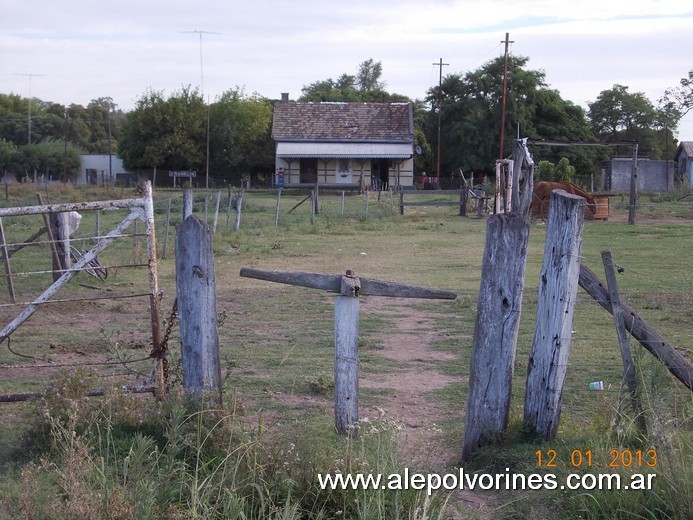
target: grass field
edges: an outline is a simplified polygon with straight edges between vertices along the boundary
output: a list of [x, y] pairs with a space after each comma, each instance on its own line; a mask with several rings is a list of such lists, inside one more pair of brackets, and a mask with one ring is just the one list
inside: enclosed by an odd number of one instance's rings
[[[220, 344], [224, 375], [225, 409], [213, 411], [180, 410], [180, 398], [162, 405], [150, 398], [113, 395], [88, 401], [80, 398], [85, 386], [117, 386], [139, 381], [151, 368], [150, 361], [82, 368], [42, 366], [140, 359], [151, 349], [147, 298], [119, 298], [147, 292], [146, 268], [128, 266], [146, 261], [144, 237], [124, 237], [100, 256], [101, 264], [113, 266], [105, 283], [80, 273], [57, 297], [80, 300], [44, 306], [0, 348], [0, 392], [46, 392], [50, 398], [42, 403], [1, 403], [0, 452], [0, 518], [164, 517], [181, 518], [237, 517], [258, 518], [685, 518], [692, 508], [693, 398], [636, 340], [631, 342], [646, 406], [648, 435], [636, 436], [621, 386], [622, 366], [612, 317], [580, 289], [558, 437], [554, 443], [540, 443], [523, 429], [522, 414], [527, 361], [534, 334], [539, 275], [544, 250], [545, 226], [535, 222], [531, 228], [509, 431], [465, 469], [479, 473], [595, 473], [601, 471], [657, 473], [656, 488], [648, 493], [588, 490], [492, 491], [434, 494], [432, 501], [418, 493], [327, 494], [316, 491], [315, 472], [333, 470], [400, 472], [406, 467], [426, 472], [456, 471], [463, 435], [469, 365], [485, 235], [485, 218], [459, 217], [457, 206], [434, 206], [437, 200], [454, 200], [456, 195], [417, 194], [431, 206], [408, 207], [401, 217], [396, 200], [346, 193], [322, 194], [318, 215], [311, 221], [308, 201], [293, 209], [307, 194], [284, 192], [275, 226], [276, 193], [250, 191], [245, 196], [240, 228], [236, 233], [227, 223], [225, 190], [214, 240]], [[627, 225], [625, 201], [615, 196], [608, 221], [585, 222], [582, 261], [604, 280], [600, 251], [608, 249], [624, 271], [618, 278], [620, 296], [693, 362], [693, 203], [645, 196], [639, 197], [637, 225]], [[241, 267], [341, 274], [350, 268], [359, 275], [456, 291], [456, 301], [362, 299], [360, 319], [360, 415], [378, 426], [355, 442], [337, 438], [332, 426], [333, 352], [333, 296], [319, 291], [239, 277]], [[155, 195], [162, 313], [166, 324], [175, 293], [173, 242], [182, 211], [181, 191], [158, 190]], [[52, 187], [44, 194], [48, 203], [136, 196], [133, 190]], [[12, 255], [12, 272], [50, 271], [49, 246], [40, 243]], [[21, 242], [43, 225], [38, 217], [3, 218], [8, 243]], [[31, 301], [50, 283], [50, 274], [15, 276], [18, 301]], [[657, 450], [656, 468], [639, 463], [608, 469], [611, 449], [619, 454]], [[212, 224], [217, 191], [195, 192], [195, 214]], [[32, 186], [14, 185], [4, 207], [35, 204]], [[175, 328], [169, 351], [175, 397], [181, 376]], [[84, 214], [77, 235], [86, 241], [96, 233], [96, 214]], [[101, 235], [123, 217], [122, 212], [105, 212], [98, 218]], [[554, 449], [560, 466], [539, 468], [537, 457]], [[594, 466], [572, 468], [571, 454], [594, 456]], [[143, 484], [136, 485], [124, 469], [136, 459]], [[172, 207], [166, 257], [162, 258], [169, 198]], [[0, 310], [4, 326], [19, 310], [5, 305]], [[0, 284], [0, 303], [9, 303], [4, 277]], [[604, 381], [605, 391], [589, 391], [589, 382]], [[56, 388], [67, 388], [69, 396], [56, 396]]]

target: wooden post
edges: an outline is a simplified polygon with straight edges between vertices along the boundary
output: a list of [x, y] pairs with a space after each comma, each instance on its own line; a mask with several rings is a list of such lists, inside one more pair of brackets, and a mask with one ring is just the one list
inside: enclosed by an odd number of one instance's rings
[[629, 204], [628, 223], [632, 225], [635, 224], [636, 216], [637, 190], [637, 174], [638, 168], [637, 164], [638, 152], [638, 143], [633, 144], [633, 159], [630, 182]]
[[365, 200], [365, 217], [368, 218], [369, 208], [369, 193], [370, 192], [366, 191]]
[[401, 189], [399, 194], [400, 206], [400, 215], [404, 215], [404, 193]]
[[165, 230], [163, 242], [163, 247], [162, 258], [166, 259], [167, 255], [167, 246], [169, 234], [170, 222], [171, 202], [171, 198], [168, 199], [166, 217]]
[[604, 267], [615, 326], [619, 343], [621, 355], [624, 367], [624, 376], [631, 398], [631, 403], [635, 421], [641, 433], [646, 434], [647, 430], [647, 426], [639, 396], [635, 367], [633, 363], [632, 355], [624, 322], [624, 316], [617, 288], [617, 284], [610, 251], [602, 251], [601, 255]]
[[0, 217], [0, 238], [2, 250], [2, 260], [4, 264], [9, 295], [13, 303], [16, 303], [16, 299], [11, 268], [10, 263], [10, 256], [7, 245], [2, 219]]
[[358, 342], [359, 320], [359, 299], [360, 283], [358, 279], [351, 276], [351, 272], [347, 270], [347, 275], [342, 280], [340, 294], [336, 297], [335, 306], [334, 340], [335, 344], [334, 384], [335, 400], [335, 423], [338, 433], [342, 435], [349, 435], [353, 432], [352, 427], [358, 420]]
[[212, 233], [216, 233], [218, 221], [219, 210], [221, 198], [221, 191], [218, 191], [217, 194], [215, 210], [213, 222]]
[[465, 181], [463, 181], [462, 186], [460, 192], [460, 203], [459, 216], [466, 216], [466, 212], [467, 198], [468, 192]]
[[297, 272], [266, 271], [249, 268], [242, 268], [239, 276], [324, 290], [339, 294], [335, 306], [335, 417], [337, 430], [342, 434], [349, 434], [353, 431], [352, 427], [358, 419], [358, 314], [359, 308], [358, 297], [362, 295], [383, 296], [406, 298], [455, 299], [457, 296], [454, 292], [367, 278], [355, 278], [353, 271], [347, 271], [345, 276]]
[[196, 398], [201, 398], [205, 392], [215, 396], [215, 400], [221, 405], [221, 373], [217, 324], [215, 275], [211, 232], [207, 224], [193, 216], [189, 216], [177, 228], [175, 250], [176, 274], [176, 289], [179, 315], [184, 388]]
[[238, 194], [236, 201], [236, 216], [233, 228], [235, 232], [239, 230], [240, 224], [241, 219], [242, 205], [244, 193], [244, 189], [242, 187]]
[[193, 196], [191, 188], [186, 188], [183, 192], [183, 218], [185, 219], [193, 214]]
[[315, 218], [317, 211], [317, 202], [316, 191], [312, 189], [310, 197], [311, 205], [311, 224], [315, 224]]
[[345, 193], [343, 190], [341, 193], [341, 213], [342, 217], [344, 215], [345, 201]]
[[50, 224], [55, 243], [55, 249], [57, 257], [57, 264], [54, 256], [53, 275], [54, 282], [58, 280], [66, 270], [70, 268], [71, 263], [70, 258], [68, 212], [62, 212], [60, 213], [54, 213], [50, 219]]
[[278, 226], [281, 195], [281, 188], [280, 188], [277, 193], [277, 198], [275, 208], [275, 227]]
[[489, 441], [488, 433], [505, 431], [508, 421], [514, 363], [521, 308], [529, 231], [529, 224], [519, 215], [509, 213], [492, 215], [487, 222], [486, 242], [483, 260], [471, 363], [462, 460], [467, 462], [475, 450]]
[[226, 226], [226, 228], [227, 232], [230, 228], [230, 221], [232, 202], [233, 198], [232, 187], [231, 185], [228, 186], [227, 205]]
[[551, 195], [543, 264], [540, 276], [536, 328], [528, 365], [524, 412], [524, 420], [545, 440], [555, 439], [561, 412], [561, 401], [571, 342], [572, 322], [577, 293], [584, 215], [585, 199], [556, 189]]

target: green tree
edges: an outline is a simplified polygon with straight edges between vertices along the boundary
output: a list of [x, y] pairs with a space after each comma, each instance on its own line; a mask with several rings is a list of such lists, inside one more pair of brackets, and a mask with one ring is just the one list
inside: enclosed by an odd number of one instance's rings
[[675, 109], [679, 119], [688, 113], [693, 107], [693, 68], [688, 73], [688, 77], [681, 79], [678, 87], [670, 88], [666, 90], [663, 97], [660, 101], [662, 105]]
[[405, 96], [387, 92], [385, 88], [385, 83], [381, 81], [382, 73], [382, 63], [371, 58], [360, 63], [357, 75], [342, 74], [337, 81], [330, 79], [317, 81], [304, 86], [299, 101], [306, 102], [405, 102], [410, 100]]
[[[499, 148], [501, 112], [502, 108], [504, 59], [500, 57], [465, 75], [453, 74], [445, 77], [439, 86], [431, 88], [426, 99], [431, 107], [425, 128], [430, 141], [435, 144], [435, 133], [437, 129], [437, 110], [441, 110], [441, 172], [455, 171], [459, 168], [492, 174], [495, 168], [495, 161], [501, 156]], [[510, 56], [508, 60], [508, 75], [503, 158], [511, 153], [512, 139], [516, 134], [518, 126], [521, 136], [537, 140], [593, 140], [592, 134], [585, 118], [584, 111], [569, 101], [563, 100], [558, 92], [547, 87], [544, 71], [526, 69], [529, 57]], [[565, 148], [559, 149], [536, 147], [532, 150], [538, 160], [559, 161], [562, 155], [567, 155]], [[571, 151], [571, 159], [585, 169], [594, 168], [589, 151]]]
[[[672, 134], [676, 129], [678, 123], [676, 112], [669, 107], [656, 108], [648, 98], [642, 93], [630, 93], [627, 86], [617, 84], [610, 89], [602, 91], [594, 102], [588, 103], [589, 109], [589, 117], [594, 134], [602, 141], [637, 141], [639, 145], [639, 154], [654, 159], [662, 159], [667, 146], [667, 142], [671, 142]], [[621, 154], [628, 153], [629, 148], [615, 150]], [[666, 126], [667, 132], [660, 131]]]
[[149, 91], [139, 99], [134, 110], [129, 113], [122, 129], [119, 145], [119, 154], [126, 168], [134, 171], [144, 169], [160, 169], [176, 170], [193, 169], [203, 171], [205, 167], [207, 111], [199, 92], [187, 87], [165, 99], [161, 92]]
[[258, 95], [246, 96], [241, 89], [237, 88], [223, 93], [219, 99], [210, 106], [210, 170], [213, 177], [236, 181], [247, 175], [256, 175], [262, 172], [269, 173], [274, 171], [274, 147], [270, 135], [273, 110], [269, 100]]

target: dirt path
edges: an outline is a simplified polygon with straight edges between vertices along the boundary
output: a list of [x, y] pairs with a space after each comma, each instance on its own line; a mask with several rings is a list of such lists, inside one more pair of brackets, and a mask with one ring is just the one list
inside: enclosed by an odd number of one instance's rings
[[[443, 374], [439, 369], [440, 361], [457, 359], [457, 354], [432, 349], [431, 345], [441, 334], [437, 329], [435, 315], [422, 313], [414, 309], [410, 300], [379, 299], [373, 298], [364, 303], [363, 310], [377, 312], [379, 316], [387, 318], [388, 327], [380, 332], [368, 336], [384, 346], [377, 354], [397, 362], [402, 369], [387, 374], [360, 372], [358, 385], [363, 388], [388, 390], [388, 397], [380, 406], [360, 411], [361, 416], [379, 416], [395, 421], [402, 426], [400, 441], [403, 459], [415, 470], [442, 474], [454, 471], [458, 463], [460, 454], [450, 447], [438, 425], [442, 420], [450, 418], [450, 410], [428, 393], [445, 388], [452, 383], [463, 381], [466, 377]], [[458, 491], [451, 498], [467, 511], [472, 511], [480, 519], [492, 518], [489, 497], [465, 491]], [[465, 403], [461, 403], [454, 415], [463, 415]], [[459, 444], [461, 450], [461, 438]]]

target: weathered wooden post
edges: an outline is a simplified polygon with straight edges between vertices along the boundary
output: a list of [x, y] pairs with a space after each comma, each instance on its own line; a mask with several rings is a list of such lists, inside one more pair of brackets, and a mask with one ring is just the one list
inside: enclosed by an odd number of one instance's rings
[[585, 198], [569, 194], [562, 190], [557, 190], [552, 193], [547, 227], [544, 257], [540, 280], [535, 335], [528, 364], [526, 390], [524, 406], [524, 421], [532, 426], [539, 435], [548, 441], [555, 437], [560, 419], [563, 388], [571, 342], [572, 322], [578, 284], [584, 215]]
[[601, 255], [605, 271], [615, 326], [619, 343], [622, 360], [624, 367], [624, 377], [630, 394], [634, 420], [641, 434], [647, 434], [647, 425], [643, 411], [642, 405], [640, 401], [635, 367], [633, 360], [627, 333], [624, 322], [624, 316], [617, 287], [616, 279], [611, 252], [609, 251], [602, 251]]
[[188, 216], [177, 228], [175, 250], [177, 303], [179, 316], [184, 388], [194, 396], [200, 398], [205, 392], [214, 395], [218, 403], [222, 402], [221, 375], [217, 321], [215, 275], [212, 246], [212, 236], [209, 226], [194, 216]]
[[454, 299], [458, 296], [454, 292], [367, 278], [355, 278], [353, 271], [347, 271], [345, 276], [297, 272], [267, 271], [249, 268], [242, 268], [239, 276], [324, 290], [338, 294], [335, 304], [335, 324], [334, 328], [335, 348], [335, 422], [337, 431], [343, 435], [351, 434], [358, 418], [358, 328], [359, 296], [364, 295], [409, 298], [442, 299]]
[[189, 187], [183, 190], [183, 217], [184, 219], [193, 214], [193, 196], [192, 191]]
[[[665, 365], [671, 374], [686, 386], [689, 390], [693, 391], [693, 365], [647, 322], [631, 307], [625, 302], [621, 302], [622, 313], [628, 318], [622, 321], [626, 330], [649, 352]], [[611, 304], [609, 292], [593, 271], [581, 263], [580, 270], [579, 285], [600, 305], [608, 312], [613, 314], [613, 308]]]
[[462, 460], [467, 462], [475, 450], [489, 441], [488, 432], [503, 432], [507, 428], [512, 387], [512, 380], [523, 290], [529, 229], [528, 223], [519, 215], [510, 213], [498, 213], [490, 216], [487, 222], [487, 231], [472, 352]]
[[244, 193], [244, 189], [242, 187], [237, 195], [236, 202], [236, 216], [233, 227], [234, 231], [238, 231], [240, 226], [242, 207]]
[[335, 301], [334, 341], [335, 345], [334, 383], [335, 401], [335, 422], [337, 431], [341, 434], [349, 433], [349, 428], [358, 421], [358, 346], [360, 281], [352, 275], [352, 271], [347, 271], [345, 276], [341, 279], [340, 291]]

